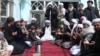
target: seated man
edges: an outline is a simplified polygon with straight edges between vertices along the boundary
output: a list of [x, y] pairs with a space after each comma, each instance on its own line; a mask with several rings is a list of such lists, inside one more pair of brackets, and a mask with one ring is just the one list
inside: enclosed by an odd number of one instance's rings
[[46, 20], [45, 23], [45, 27], [43, 29], [43, 36], [41, 37], [41, 41], [54, 40], [53, 36], [51, 34], [51, 24], [49, 20]]
[[11, 56], [12, 52], [13, 52], [13, 48], [15, 48], [11, 45], [8, 45], [8, 43], [4, 37], [3, 31], [2, 33], [0, 30], [0, 56]]

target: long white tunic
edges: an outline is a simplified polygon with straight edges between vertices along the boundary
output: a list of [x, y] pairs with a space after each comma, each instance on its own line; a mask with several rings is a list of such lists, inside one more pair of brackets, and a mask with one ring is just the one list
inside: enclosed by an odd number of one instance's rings
[[64, 8], [58, 8], [58, 12], [63, 14], [64, 16], [66, 12], [66, 9]]
[[3, 48], [4, 49], [9, 51], [13, 51], [14, 48], [11, 44], [10, 46], [6, 40], [4, 41], [5, 40], [0, 40], [0, 51], [1, 53]]
[[53, 36], [51, 34], [51, 27], [46, 27], [45, 30], [45, 34], [41, 37], [41, 41], [43, 41], [54, 40]]

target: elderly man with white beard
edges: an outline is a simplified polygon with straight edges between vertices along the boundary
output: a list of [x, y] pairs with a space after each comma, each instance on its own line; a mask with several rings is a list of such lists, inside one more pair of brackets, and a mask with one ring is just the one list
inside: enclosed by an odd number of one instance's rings
[[64, 4], [63, 3], [59, 3], [58, 9], [58, 13], [63, 14], [61, 15], [65, 16], [66, 10], [64, 7]]
[[100, 18], [97, 18], [92, 21], [95, 31], [95, 32], [92, 39], [91, 38], [91, 42], [90, 45], [94, 48], [90, 48], [93, 49], [94, 56], [100, 56]]
[[95, 31], [94, 32], [94, 27], [93, 27], [91, 22], [88, 20], [83, 20], [82, 24], [83, 24], [82, 39], [81, 50], [81, 55], [79, 56], [87, 56], [92, 55], [91, 52], [92, 48], [91, 50], [91, 45], [89, 44], [91, 40], [93, 37], [93, 35]]
[[67, 11], [65, 15], [67, 21], [68, 20], [69, 21], [73, 18], [78, 18], [77, 15], [76, 9], [75, 9], [73, 4], [71, 3], [69, 3]]

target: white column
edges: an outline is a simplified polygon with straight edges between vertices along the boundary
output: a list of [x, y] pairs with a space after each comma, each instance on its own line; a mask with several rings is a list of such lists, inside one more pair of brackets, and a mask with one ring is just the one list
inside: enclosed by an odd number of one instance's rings
[[20, 20], [20, 8], [19, 3], [21, 3], [17, 0], [14, 0], [14, 2], [13, 7], [14, 5], [13, 10], [14, 8], [13, 12], [13, 16], [15, 19], [15, 21]]
[[45, 13], [46, 10], [46, 1], [44, 1], [44, 8], [43, 9]]
[[0, 1], [0, 22], [1, 20], [1, 0]]
[[10, 2], [8, 2], [7, 5], [7, 17], [11, 16], [10, 15]]

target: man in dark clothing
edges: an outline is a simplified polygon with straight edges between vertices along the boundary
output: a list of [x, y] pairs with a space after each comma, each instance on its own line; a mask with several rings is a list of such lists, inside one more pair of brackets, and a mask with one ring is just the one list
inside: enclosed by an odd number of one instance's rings
[[66, 19], [66, 20], [71, 21], [72, 18], [77, 18], [77, 13], [75, 12], [77, 12], [72, 3], [70, 3], [68, 7], [68, 10], [65, 15]]
[[99, 13], [98, 9], [92, 6], [93, 5], [93, 1], [89, 1], [87, 2], [88, 6], [86, 9], [85, 7], [84, 14], [87, 18], [87, 19], [91, 21], [96, 18], [100, 17], [99, 14]]
[[8, 16], [7, 21], [4, 27], [4, 35], [8, 42], [10, 44], [14, 46], [13, 54], [15, 54], [22, 53], [25, 49], [25, 47], [21, 44], [18, 43], [19, 41], [20, 40], [16, 41], [16, 37], [15, 36], [17, 35], [17, 31], [14, 31], [13, 24], [14, 26], [14, 18], [13, 17], [9, 17]]
[[84, 5], [81, 3], [80, 2], [79, 7], [77, 11], [77, 16], [79, 20], [79, 23], [83, 23], [81, 21], [81, 17], [84, 16], [84, 8], [83, 10]]
[[[27, 35], [28, 32], [26, 28], [23, 23], [25, 21], [18, 21], [20, 22], [16, 22], [16, 23], [13, 27], [13, 31], [18, 33], [14, 36], [17, 43], [22, 45], [26, 48], [29, 48], [29, 45], [25, 42], [25, 38], [28, 34]], [[18, 24], [19, 23], [21, 24]]]
[[51, 21], [51, 27], [53, 28], [57, 28], [57, 24], [54, 23], [57, 22], [55, 23], [59, 22], [57, 20], [58, 11], [57, 13], [57, 8], [53, 7], [53, 3], [51, 2], [49, 3], [48, 3], [45, 15], [46, 19]]
[[94, 25], [95, 32], [92, 38], [89, 42], [85, 43], [85, 44], [89, 45], [88, 50], [89, 52], [86, 53], [86, 55], [79, 55], [82, 56], [100, 56], [100, 18], [97, 18], [92, 21], [93, 23], [93, 27]]
[[93, 22], [94, 27], [95, 31], [94, 35], [91, 41], [93, 46], [94, 46], [94, 50], [95, 56], [100, 56], [100, 18], [96, 18], [98, 19], [94, 19]]
[[36, 29], [38, 26], [36, 22], [38, 20], [36, 18], [32, 18], [31, 21], [31, 22], [27, 27], [28, 31], [31, 31], [31, 26], [35, 26]]

